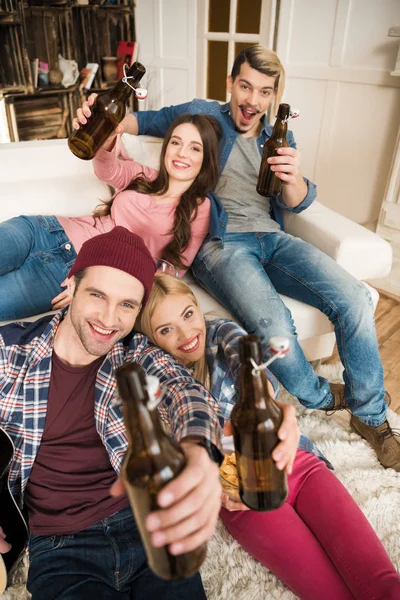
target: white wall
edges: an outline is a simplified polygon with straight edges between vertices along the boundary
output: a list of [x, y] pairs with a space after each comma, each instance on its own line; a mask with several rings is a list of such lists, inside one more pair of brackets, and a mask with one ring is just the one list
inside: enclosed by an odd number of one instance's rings
[[[359, 223], [375, 221], [378, 217], [388, 177], [400, 120], [400, 78], [389, 76], [395, 66], [399, 40], [387, 36], [389, 27], [400, 24], [400, 0], [280, 0], [277, 51], [287, 70], [287, 82], [284, 100], [300, 110], [300, 118], [291, 123], [302, 157], [302, 172], [317, 183], [321, 202]], [[206, 25], [198, 15], [206, 14], [207, 0], [137, 0], [136, 10], [139, 57], [149, 71], [147, 108], [157, 109], [163, 106], [187, 101], [196, 96], [196, 66], [198, 79], [206, 69], [203, 45], [199, 43], [196, 51], [196, 36], [204, 39]], [[265, 1], [264, 17], [266, 21], [275, 14], [275, 0]]]
[[277, 51], [287, 70], [286, 101], [300, 109], [300, 118], [291, 124], [302, 155], [303, 172], [318, 184], [318, 199], [324, 204], [359, 223], [374, 221], [378, 218], [393, 155], [400, 118], [400, 78], [389, 76], [395, 65], [399, 39], [387, 37], [389, 27], [400, 23], [400, 0], [281, 0]]
[[148, 98], [146, 104], [140, 102], [140, 108], [155, 109], [172, 104], [177, 104], [191, 100], [195, 95], [196, 69], [196, 23], [197, 5], [196, 0], [136, 0], [135, 16], [136, 20], [136, 31], [139, 44], [138, 59], [145, 65], [147, 72], [144, 84], [148, 89]]

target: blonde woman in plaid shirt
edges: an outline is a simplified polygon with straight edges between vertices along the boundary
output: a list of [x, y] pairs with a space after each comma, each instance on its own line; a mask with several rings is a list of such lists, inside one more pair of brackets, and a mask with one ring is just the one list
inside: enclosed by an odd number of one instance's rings
[[[308, 438], [294, 435], [293, 423], [289, 426], [290, 418], [294, 419], [294, 408], [280, 403], [287, 418], [278, 434], [282, 442], [275, 448], [273, 456], [279, 468], [288, 471], [289, 497], [280, 509], [266, 513], [253, 511], [223, 494], [221, 517], [228, 530], [248, 552], [272, 571], [302, 600], [315, 600], [323, 596], [324, 600], [394, 600], [400, 597], [400, 578], [375, 533], [354, 501], [330, 469], [331, 465]], [[233, 321], [217, 318], [205, 321], [193, 292], [184, 282], [165, 274], [157, 274], [149, 300], [140, 318], [139, 327], [148, 337], [192, 371], [193, 375], [207, 387], [218, 401], [228, 427], [230, 412], [237, 399], [239, 368], [239, 338], [247, 333]], [[277, 392], [276, 379], [267, 371], [271, 392]]]

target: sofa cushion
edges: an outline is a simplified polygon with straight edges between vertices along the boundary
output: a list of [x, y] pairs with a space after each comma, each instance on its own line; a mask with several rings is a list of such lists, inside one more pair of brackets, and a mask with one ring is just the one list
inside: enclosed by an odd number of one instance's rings
[[65, 216], [77, 216], [90, 214], [101, 199], [106, 200], [111, 197], [111, 188], [95, 176], [91, 162], [78, 159], [68, 150], [67, 140], [38, 141], [0, 144], [0, 173], [1, 205], [0, 222], [21, 214], [31, 215], [50, 214]]
[[128, 134], [123, 134], [121, 137], [122, 145], [125, 150], [127, 156], [136, 160], [142, 164], [157, 170], [159, 169], [159, 159], [161, 148], [163, 142], [162, 138], [143, 135], [144, 136], [136, 136]]

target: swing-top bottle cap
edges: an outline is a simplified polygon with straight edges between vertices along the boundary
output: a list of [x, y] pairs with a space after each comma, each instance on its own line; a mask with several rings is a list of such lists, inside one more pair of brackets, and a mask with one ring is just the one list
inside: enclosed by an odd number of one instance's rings
[[147, 402], [147, 385], [145, 373], [142, 367], [136, 363], [127, 363], [116, 369], [116, 377], [119, 395], [124, 402], [132, 398], [137, 401], [142, 402]]
[[240, 338], [239, 343], [239, 354], [241, 362], [248, 362], [251, 357], [257, 364], [261, 362], [262, 358], [261, 348], [259, 338], [255, 335], [248, 335]]
[[146, 71], [145, 67], [140, 63], [138, 62], [134, 62], [130, 67], [126, 68], [125, 72], [125, 76], [128, 78], [133, 78], [135, 82], [139, 82], [142, 78], [145, 75]]
[[146, 382], [149, 399], [147, 403], [148, 410], [154, 410], [162, 400], [162, 394], [159, 379], [155, 376], [150, 375], [146, 375]]
[[285, 103], [281, 103], [278, 109], [277, 118], [281, 120], [285, 120], [289, 119], [291, 113], [290, 112], [290, 105]]

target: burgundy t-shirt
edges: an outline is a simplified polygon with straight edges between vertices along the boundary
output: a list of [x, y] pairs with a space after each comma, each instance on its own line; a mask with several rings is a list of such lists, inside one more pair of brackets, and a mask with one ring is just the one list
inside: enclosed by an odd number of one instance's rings
[[127, 496], [116, 498], [109, 496], [109, 489], [116, 478], [116, 474], [110, 463], [108, 454], [96, 429], [94, 415], [95, 384], [97, 372], [104, 358], [100, 358], [86, 367], [72, 367], [62, 362], [53, 351], [52, 368], [46, 419], [42, 440], [28, 482], [25, 494], [25, 502], [28, 509], [30, 530], [34, 535], [70, 534], [84, 529], [120, 510], [128, 504]]

